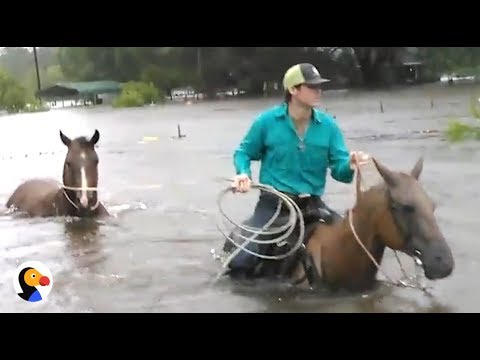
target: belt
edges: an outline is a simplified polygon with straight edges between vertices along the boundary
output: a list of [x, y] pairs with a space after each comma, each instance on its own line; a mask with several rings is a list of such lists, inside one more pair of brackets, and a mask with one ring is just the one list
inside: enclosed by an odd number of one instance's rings
[[[281, 192], [281, 193], [287, 196], [299, 205], [304, 205], [310, 200], [318, 199], [322, 200], [319, 196], [310, 194], [294, 194], [282, 191]], [[273, 194], [267, 193], [265, 191], [264, 195], [270, 198], [274, 198]]]
[[318, 196], [310, 194], [305, 193], [301, 194], [293, 194], [285, 192], [283, 192], [281, 193], [293, 199], [297, 199], [301, 200], [311, 198], [318, 198]]
[[282, 193], [284, 194], [294, 201], [302, 210], [302, 211], [312, 207], [315, 208], [320, 205], [317, 205], [318, 202], [322, 202], [320, 197], [316, 195], [306, 194], [291, 194], [283, 192]]

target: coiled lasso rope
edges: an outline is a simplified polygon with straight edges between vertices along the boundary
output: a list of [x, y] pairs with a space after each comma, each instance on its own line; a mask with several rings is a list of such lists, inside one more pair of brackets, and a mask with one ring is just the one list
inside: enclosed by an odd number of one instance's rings
[[[226, 220], [240, 230], [239, 232], [235, 234], [238, 238], [245, 240], [243, 243], [239, 244], [222, 230], [219, 225], [220, 221], [217, 224], [217, 228], [223, 235], [223, 236], [237, 247], [223, 262], [222, 270], [217, 277], [217, 280], [224, 274], [229, 263], [237, 256], [239, 252], [244, 251], [259, 258], [273, 260], [281, 260], [291, 255], [297, 251], [303, 243], [305, 231], [305, 227], [303, 215], [299, 207], [291, 198], [270, 186], [258, 183], [252, 182], [251, 189], [255, 189], [272, 194], [279, 198], [277, 207], [275, 212], [271, 219], [261, 228], [246, 226], [237, 224], [228, 217], [222, 207], [222, 201], [226, 194], [230, 192], [235, 193], [233, 188], [229, 187], [220, 192], [217, 201], [218, 210], [224, 221]], [[255, 252], [247, 248], [248, 243], [271, 244], [277, 244], [280, 248], [288, 243], [284, 240], [290, 236], [298, 223], [299, 227], [299, 233], [298, 238], [294, 245], [288, 252], [278, 255], [266, 255]], [[272, 226], [280, 214], [283, 202], [286, 206], [289, 213], [288, 221], [283, 226], [273, 227]], [[258, 236], [266, 235], [273, 236], [281, 233], [284, 232], [282, 236], [273, 237], [269, 239], [257, 239]], [[241, 231], [246, 231], [253, 234], [249, 237], [242, 235]], [[233, 180], [225, 179], [231, 182]]]

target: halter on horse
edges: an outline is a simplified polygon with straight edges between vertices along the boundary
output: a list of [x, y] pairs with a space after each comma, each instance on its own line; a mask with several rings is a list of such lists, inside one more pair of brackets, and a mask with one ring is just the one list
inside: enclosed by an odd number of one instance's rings
[[284, 261], [295, 261], [286, 271], [281, 260], [267, 260], [263, 262], [294, 283], [315, 286], [324, 286], [333, 290], [338, 289], [361, 291], [372, 287], [383, 258], [385, 247], [398, 251], [420, 260], [427, 279], [434, 280], [446, 278], [451, 274], [454, 268], [454, 261], [451, 250], [438, 226], [434, 213], [435, 206], [418, 180], [423, 168], [423, 158], [419, 158], [410, 174], [392, 171], [373, 158], [373, 161], [384, 182], [364, 191], [360, 189], [361, 173], [357, 167], [356, 189], [357, 195], [356, 203], [343, 220], [332, 224], [317, 222], [308, 226], [311, 231], [305, 230], [306, 244], [297, 252]]
[[109, 216], [108, 212], [98, 198], [98, 156], [95, 150], [95, 145], [99, 140], [101, 134], [97, 129], [91, 139], [79, 137], [72, 140], [60, 131], [60, 138], [64, 145], [69, 148], [65, 159], [63, 173], [63, 186], [52, 179], [34, 179], [28, 180], [17, 187], [6, 203], [7, 208], [13, 208], [30, 216], [39, 216], [43, 217], [56, 216], [67, 216], [86, 217]]

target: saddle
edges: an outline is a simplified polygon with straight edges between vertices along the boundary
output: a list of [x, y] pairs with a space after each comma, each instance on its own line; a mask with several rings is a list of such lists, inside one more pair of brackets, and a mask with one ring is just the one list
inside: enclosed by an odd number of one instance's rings
[[[313, 267], [306, 255], [305, 247], [309, 239], [315, 230], [318, 222], [322, 222], [326, 224], [331, 224], [343, 218], [342, 216], [331, 209], [318, 197], [293, 197], [289, 195], [297, 204], [300, 208], [303, 214], [305, 227], [304, 232], [303, 245], [292, 255], [280, 261], [276, 260], [262, 260], [257, 269], [256, 273], [272, 277], [282, 277], [291, 272], [296, 264], [301, 261], [307, 269]], [[294, 246], [299, 234], [299, 228], [298, 225], [286, 241], [287, 245], [280, 247], [276, 244], [271, 244], [268, 253], [272, 255], [279, 255], [288, 251]], [[284, 224], [288, 221], [288, 214], [279, 216], [275, 223]], [[309, 282], [316, 275], [308, 271]]]
[[325, 223], [330, 224], [334, 222], [336, 213], [331, 209], [322, 201], [320, 197], [315, 196], [311, 196], [303, 197], [302, 196], [286, 194], [288, 196], [298, 205], [302, 212], [304, 219], [305, 225], [316, 222], [320, 221]]

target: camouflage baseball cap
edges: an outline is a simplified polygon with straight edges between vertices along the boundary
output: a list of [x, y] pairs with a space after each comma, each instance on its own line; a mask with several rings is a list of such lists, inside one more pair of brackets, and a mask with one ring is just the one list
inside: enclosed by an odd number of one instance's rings
[[284, 89], [288, 89], [298, 85], [304, 84], [314, 86], [319, 86], [324, 83], [331, 80], [322, 78], [315, 66], [311, 64], [307, 63], [300, 63], [302, 64], [297, 64], [289, 68], [286, 72], [283, 79], [283, 83]]

